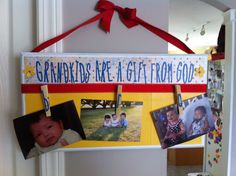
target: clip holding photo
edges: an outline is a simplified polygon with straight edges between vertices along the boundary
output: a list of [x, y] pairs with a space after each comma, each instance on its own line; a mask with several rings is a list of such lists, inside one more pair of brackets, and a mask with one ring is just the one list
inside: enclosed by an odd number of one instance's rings
[[183, 114], [184, 109], [183, 104], [181, 93], [181, 89], [180, 85], [175, 85], [175, 89], [177, 100], [177, 107], [179, 115], [182, 116]]
[[51, 116], [50, 105], [49, 97], [48, 92], [48, 86], [46, 85], [42, 85], [44, 86], [41, 86], [42, 97], [43, 101], [44, 109], [47, 117], [50, 117]]
[[117, 90], [116, 105], [116, 107], [115, 111], [117, 116], [118, 117], [121, 111], [122, 96], [122, 85], [118, 85]]

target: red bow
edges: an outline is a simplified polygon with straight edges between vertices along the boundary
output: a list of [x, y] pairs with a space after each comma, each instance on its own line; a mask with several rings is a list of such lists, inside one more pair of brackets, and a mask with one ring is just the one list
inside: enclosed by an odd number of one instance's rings
[[62, 39], [66, 37], [73, 32], [78, 29], [89, 24], [94, 22], [98, 20], [100, 20], [101, 27], [107, 32], [110, 32], [110, 28], [112, 17], [114, 13], [114, 11], [117, 11], [121, 20], [126, 27], [129, 28], [133, 27], [139, 24], [166, 41], [170, 43], [189, 54], [193, 54], [194, 52], [190, 49], [181, 41], [175, 37], [164, 31], [152, 25], [141, 19], [136, 16], [136, 9], [124, 8], [115, 5], [111, 2], [106, 0], [101, 0], [99, 1], [98, 1], [96, 9], [100, 12], [99, 14], [93, 17], [81, 24], [62, 34], [43, 43], [38, 46], [34, 49], [33, 48], [32, 52], [38, 52], [44, 49]]
[[97, 8], [96, 9], [101, 12], [99, 13], [104, 13], [104, 15], [100, 22], [102, 27], [106, 32], [110, 32], [110, 26], [112, 17], [114, 13], [114, 11], [117, 11], [121, 20], [127, 28], [130, 28], [135, 26], [139, 24], [136, 21], [135, 23], [136, 15], [136, 9], [125, 8], [125, 9], [121, 7], [117, 6], [115, 6], [112, 2], [104, 0], [100, 0], [97, 4]]

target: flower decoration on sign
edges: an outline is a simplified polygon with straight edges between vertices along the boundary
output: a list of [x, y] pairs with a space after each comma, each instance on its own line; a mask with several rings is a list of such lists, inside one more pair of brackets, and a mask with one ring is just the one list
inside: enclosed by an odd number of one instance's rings
[[26, 78], [28, 79], [35, 75], [35, 66], [32, 66], [26, 65], [25, 69], [23, 70], [23, 74], [24, 73]]
[[202, 78], [205, 72], [204, 68], [201, 66], [197, 68], [195, 68], [195, 76], [197, 76], [201, 78]]

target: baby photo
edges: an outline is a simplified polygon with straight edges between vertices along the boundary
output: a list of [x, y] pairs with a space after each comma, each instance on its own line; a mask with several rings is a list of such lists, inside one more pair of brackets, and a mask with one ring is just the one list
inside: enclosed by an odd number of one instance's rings
[[121, 107], [116, 113], [116, 102], [109, 100], [96, 100], [82, 99], [81, 102], [81, 121], [83, 125], [87, 140], [110, 141], [125, 141], [136, 142], [140, 141], [141, 127], [141, 120], [143, 103], [141, 102], [121, 101]]
[[210, 105], [207, 94], [202, 94], [202, 95], [183, 101], [184, 111], [182, 116], [178, 115], [177, 105], [172, 105], [152, 112], [153, 121], [156, 128], [161, 145], [163, 149], [169, 147], [185, 142], [205, 134], [214, 129], [214, 123], [215, 119], [212, 113]]
[[27, 159], [68, 145], [76, 142], [86, 138], [75, 106], [73, 101], [69, 101], [55, 106], [50, 107], [51, 112], [51, 116], [47, 116], [44, 110], [39, 111], [17, 118], [13, 120], [15, 131], [18, 141], [25, 159]]

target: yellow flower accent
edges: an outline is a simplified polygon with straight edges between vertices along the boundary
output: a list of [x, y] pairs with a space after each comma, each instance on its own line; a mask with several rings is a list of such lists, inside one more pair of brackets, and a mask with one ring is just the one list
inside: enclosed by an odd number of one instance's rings
[[195, 76], [197, 76], [201, 78], [202, 78], [205, 72], [204, 68], [201, 66], [199, 68], [195, 68]]
[[26, 78], [28, 79], [35, 75], [35, 66], [32, 66], [26, 65], [26, 67], [23, 71], [23, 73], [24, 73]]

